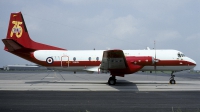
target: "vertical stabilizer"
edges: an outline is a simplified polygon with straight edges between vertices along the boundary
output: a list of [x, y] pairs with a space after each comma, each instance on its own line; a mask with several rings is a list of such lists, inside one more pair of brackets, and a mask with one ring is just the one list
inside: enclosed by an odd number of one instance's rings
[[60, 48], [49, 45], [44, 44], [33, 41], [29, 36], [27, 28], [21, 12], [16, 12], [18, 13], [11, 13], [10, 18], [6, 39], [2, 39], [5, 45], [5, 47], [4, 49], [8, 51], [13, 51], [25, 49], [30, 51], [39, 50], [66, 50], [61, 48]]
[[22, 15], [21, 12], [16, 12], [18, 13], [11, 13], [10, 17], [10, 21], [9, 23], [7, 35], [6, 39], [12, 39], [14, 40], [24, 47], [29, 48], [31, 48], [31, 43], [32, 41], [29, 36], [28, 31], [27, 29]]

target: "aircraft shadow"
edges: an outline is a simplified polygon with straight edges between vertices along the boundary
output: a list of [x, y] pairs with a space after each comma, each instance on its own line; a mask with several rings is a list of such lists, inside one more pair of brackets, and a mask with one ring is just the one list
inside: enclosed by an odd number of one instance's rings
[[98, 82], [74, 82], [76, 81], [72, 82], [71, 81], [69, 82], [64, 82], [50, 81], [32, 81], [30, 82], [24, 82], [27, 84], [34, 84], [47, 83], [61, 84], [108, 84], [105, 82], [106, 83]]
[[[33, 84], [48, 83], [61, 84], [107, 84], [108, 85], [108, 84], [105, 80], [105, 83], [103, 82], [85, 82], [87, 81], [79, 82], [74, 81], [72, 82], [73, 81], [68, 82], [64, 81], [66, 82], [51, 81], [31, 81], [27, 82], [24, 83], [28, 84]], [[134, 86], [139, 83], [135, 83], [125, 80], [117, 80], [117, 81], [116, 85], [110, 85], [108, 86]], [[141, 82], [140, 84], [142, 84]], [[146, 84], [145, 82], [144, 84]]]
[[[146, 81], [148, 82], [141, 81], [133, 82], [126, 80], [117, 80], [116, 84], [114, 85], [108, 85], [107, 81], [104, 82], [104, 81], [95, 82], [94, 80], [93, 82], [87, 81], [89, 82], [85, 81], [68, 81], [70, 82], [66, 81], [48, 81], [41, 80], [37, 81], [29, 81], [24, 83], [29, 84], [45, 84], [43, 83], [50, 84], [56, 84], [54, 85], [58, 84], [82, 84], [97, 85], [98, 87], [102, 85], [103, 89], [104, 87], [106, 88], [105, 91], [107, 91], [109, 90], [105, 87], [108, 86], [115, 89], [115, 90], [122, 91], [139, 91], [138, 85], [140, 85], [140, 87], [144, 85], [144, 86], [148, 86], [148, 85], [150, 86], [167, 84], [169, 84], [165, 82], [167, 81], [162, 82], [150, 81], [152, 82]], [[74, 89], [78, 89], [75, 85], [74, 85]], [[87, 89], [88, 88], [87, 85], [86, 85], [84, 89]], [[73, 89], [73, 88], [69, 88], [72, 89]], [[111, 90], [112, 92], [112, 89]]]
[[108, 85], [106, 81], [104, 82], [74, 82], [76, 81], [70, 82], [65, 82], [67, 81], [63, 82], [51, 81], [33, 81], [25, 82], [25, 84], [39, 84], [46, 83], [51, 84], [49, 83], [54, 84], [92, 84], [90, 85], [100, 84], [105, 85], [106, 83], [106, 85], [116, 89], [119, 91], [124, 90], [122, 91], [127, 90], [131, 90], [138, 91], [138, 89], [136, 83], [130, 82], [126, 80], [117, 80], [117, 83], [114, 85]]
[[[109, 84], [105, 81], [106, 82], [88, 82], [84, 81], [80, 82], [73, 81], [72, 83], [72, 81], [68, 82], [64, 81], [66, 82], [62, 82], [58, 81], [60, 82], [56, 81], [31, 81], [27, 82], [24, 83], [28, 84], [32, 84], [47, 83], [55, 83], [56, 85], [56, 83], [60, 84], [58, 83], [63, 84], [69, 84], [73, 83], [78, 84], [107, 84], [107, 85]], [[117, 80], [116, 85], [108, 85], [111, 86], [135, 86], [137, 84], [169, 84], [165, 82], [158, 82], [160, 83], [156, 82], [134, 82], [136, 83], [125, 80]]]

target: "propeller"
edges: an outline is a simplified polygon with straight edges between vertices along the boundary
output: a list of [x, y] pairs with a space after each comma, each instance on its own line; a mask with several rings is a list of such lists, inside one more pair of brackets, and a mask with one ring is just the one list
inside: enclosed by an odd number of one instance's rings
[[156, 69], [157, 71], [156, 66], [157, 61], [156, 54], [156, 44], [154, 40], [154, 48], [155, 52], [154, 65], [154, 70], [156, 75]]

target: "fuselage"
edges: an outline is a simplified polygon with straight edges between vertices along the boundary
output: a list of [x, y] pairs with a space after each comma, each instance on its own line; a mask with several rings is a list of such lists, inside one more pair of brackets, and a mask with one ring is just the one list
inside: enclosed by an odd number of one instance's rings
[[[99, 66], [100, 66], [104, 50], [74, 50], [70, 51], [62, 50], [38, 50], [32, 53], [33, 61], [41, 65], [58, 69], [67, 70], [77, 71], [79, 70], [98, 71]], [[156, 64], [145, 66], [140, 70], [143, 71], [151, 71], [155, 70], [155, 66], [156, 66], [156, 70], [163, 71], [175, 71], [188, 70], [193, 68], [196, 66], [196, 62], [183, 54], [182, 52], [175, 50], [123, 50], [125, 57], [134, 56], [150, 56], [154, 58], [156, 62]]]

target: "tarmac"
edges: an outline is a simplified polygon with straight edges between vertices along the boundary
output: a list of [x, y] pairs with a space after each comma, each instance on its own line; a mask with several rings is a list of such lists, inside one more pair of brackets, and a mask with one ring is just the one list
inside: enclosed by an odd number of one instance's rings
[[78, 72], [74, 75], [73, 72], [49, 71], [42, 71], [44, 72], [36, 71], [32, 72], [28, 71], [24, 71], [12, 72], [9, 71], [5, 72], [0, 72], [0, 112], [9, 111], [43, 111], [41, 112], [50, 111], [56, 111], [60, 112], [64, 111], [75, 112], [132, 112], [182, 112], [200, 112], [200, 74], [196, 73], [182, 72], [175, 73], [176, 77], [175, 78], [177, 84], [169, 84], [170, 74], [162, 73], [147, 73], [141, 72], [124, 76], [126, 77], [117, 77], [117, 84], [112, 86], [108, 85], [107, 82], [108, 78], [110, 77], [109, 74], [99, 74], [97, 73], [91, 74], [83, 72]]
[[108, 78], [110, 77], [109, 74], [101, 74], [93, 73], [95, 74], [90, 74], [83, 72], [75, 74], [71, 72], [47, 71], [49, 72], [16, 72], [18, 73], [8, 72], [0, 73], [0, 90], [21, 91], [200, 91], [200, 74], [191, 73], [183, 72], [174, 74], [176, 75], [175, 79], [177, 83], [175, 84], [169, 84], [169, 82], [170, 74], [156, 73], [158, 74], [152, 73], [154, 74], [146, 73], [137, 73], [125, 76], [126, 77], [117, 77], [117, 84], [112, 86], [108, 85], [107, 82]]

